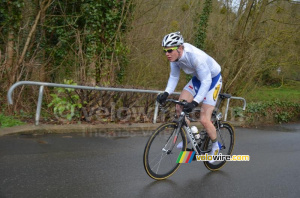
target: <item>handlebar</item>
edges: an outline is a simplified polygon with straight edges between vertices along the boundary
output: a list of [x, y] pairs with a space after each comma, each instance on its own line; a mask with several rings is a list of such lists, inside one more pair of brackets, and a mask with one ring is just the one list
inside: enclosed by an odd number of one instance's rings
[[[179, 105], [182, 106], [186, 105], [188, 102], [185, 100], [181, 101], [173, 99], [166, 99], [165, 103], [161, 104], [160, 103], [160, 107], [159, 105], [160, 110], [166, 112], [164, 109], [164, 107], [166, 103], [167, 102], [171, 102]], [[187, 112], [182, 109], [181, 114], [182, 115], [186, 116], [187, 118], [191, 120], [191, 118], [189, 118], [189, 114], [192, 112]], [[193, 119], [192, 121], [194, 121]]]
[[181, 101], [173, 99], [167, 99], [166, 102], [172, 102], [179, 105], [183, 106], [187, 104], [187, 101]]
[[[186, 100], [181, 101], [173, 99], [166, 99], [166, 102], [171, 102], [179, 105], [183, 107], [185, 105], [188, 103]], [[183, 108], [182, 110], [179, 118], [179, 120], [181, 116], [182, 118], [187, 117], [185, 118], [190, 119], [189, 116], [190, 112], [183, 111], [185, 110]], [[162, 104], [164, 105], [167, 103]], [[163, 106], [160, 107], [163, 108]], [[185, 120], [184, 118], [183, 120]]]

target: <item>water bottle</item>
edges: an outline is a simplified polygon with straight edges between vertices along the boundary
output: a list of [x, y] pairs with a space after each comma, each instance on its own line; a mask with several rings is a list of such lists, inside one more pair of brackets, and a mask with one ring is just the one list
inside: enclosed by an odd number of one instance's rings
[[196, 140], [199, 140], [200, 138], [200, 133], [199, 135], [198, 130], [196, 126], [193, 126], [192, 125], [191, 130]]

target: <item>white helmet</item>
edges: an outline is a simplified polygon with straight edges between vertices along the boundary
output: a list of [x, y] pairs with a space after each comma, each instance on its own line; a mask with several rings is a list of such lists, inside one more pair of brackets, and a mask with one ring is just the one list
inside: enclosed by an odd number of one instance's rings
[[171, 33], [165, 36], [162, 41], [162, 46], [165, 47], [173, 47], [182, 45], [184, 42], [184, 40], [181, 34], [179, 33], [181, 32], [174, 32], [172, 33]]

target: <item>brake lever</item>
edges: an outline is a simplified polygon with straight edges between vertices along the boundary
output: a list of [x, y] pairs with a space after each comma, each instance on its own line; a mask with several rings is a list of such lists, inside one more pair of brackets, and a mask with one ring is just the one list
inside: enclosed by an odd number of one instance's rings
[[181, 100], [182, 104], [182, 106], [185, 106], [188, 102], [185, 100]]
[[164, 113], [168, 112], [168, 111], [165, 107], [165, 105], [166, 103], [159, 105], [159, 110]]

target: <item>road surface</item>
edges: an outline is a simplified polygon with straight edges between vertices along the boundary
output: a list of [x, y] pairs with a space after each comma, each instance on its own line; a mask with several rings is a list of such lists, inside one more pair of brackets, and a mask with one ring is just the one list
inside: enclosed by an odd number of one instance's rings
[[193, 162], [189, 164], [183, 164], [175, 174], [166, 180], [162, 181], [156, 181], [152, 179], [145, 173], [142, 162], [144, 147], [150, 132], [131, 133], [127, 132], [115, 133], [95, 133], [91, 134], [79, 133], [36, 135], [12, 135], [0, 137], [0, 197], [129, 197], [219, 197], [300, 197], [300, 191], [300, 125], [296, 124], [278, 126], [261, 129], [252, 129], [236, 128], [236, 143], [233, 154], [240, 155], [250, 155], [250, 162], [228, 162], [220, 171], [214, 172], [207, 171], [202, 162]]

